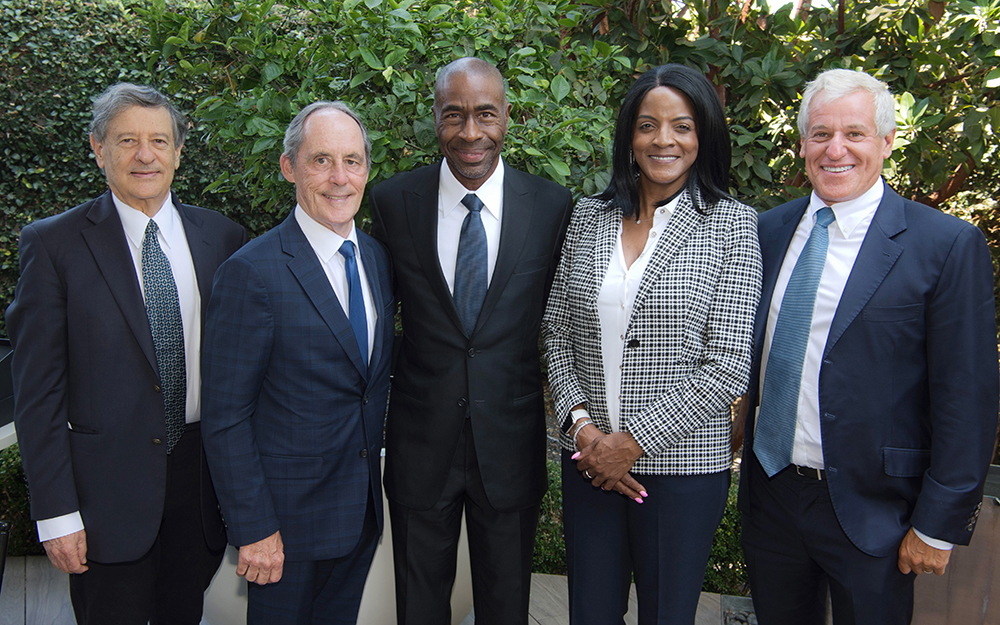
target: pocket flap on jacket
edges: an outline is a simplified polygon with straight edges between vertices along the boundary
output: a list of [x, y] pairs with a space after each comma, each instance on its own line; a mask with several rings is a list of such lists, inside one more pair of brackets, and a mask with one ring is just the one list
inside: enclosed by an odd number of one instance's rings
[[931, 462], [931, 451], [922, 449], [900, 448], [891, 448], [887, 447], [882, 449], [884, 454], [884, 470], [887, 475], [895, 477], [921, 477], [929, 467]]

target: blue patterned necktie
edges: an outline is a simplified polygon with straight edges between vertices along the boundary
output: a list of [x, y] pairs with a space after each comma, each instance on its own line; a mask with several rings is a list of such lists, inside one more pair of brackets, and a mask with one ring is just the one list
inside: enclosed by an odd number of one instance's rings
[[487, 240], [481, 217], [481, 211], [484, 206], [482, 202], [473, 192], [463, 198], [462, 203], [470, 210], [463, 222], [458, 248], [454, 289], [454, 300], [467, 334], [471, 337], [487, 291]]
[[367, 323], [361, 283], [353, 241], [346, 240], [342, 245], [338, 252], [345, 257], [345, 267], [349, 290], [349, 320], [360, 350], [363, 369], [365, 375], [368, 357]]
[[161, 248], [157, 238], [158, 228], [154, 221], [150, 219], [144, 234], [141, 258], [146, 310], [153, 340], [164, 403], [167, 444], [167, 454], [171, 452], [183, 433], [185, 425], [186, 395], [186, 371], [183, 327], [177, 290], [169, 261]]
[[817, 290], [826, 260], [829, 237], [828, 227], [835, 219], [832, 209], [825, 207], [816, 212], [816, 222], [794, 268], [783, 297], [770, 348], [754, 438], [754, 452], [768, 476], [773, 476], [791, 463], [797, 417], [797, 412], [805, 355], [810, 333]]

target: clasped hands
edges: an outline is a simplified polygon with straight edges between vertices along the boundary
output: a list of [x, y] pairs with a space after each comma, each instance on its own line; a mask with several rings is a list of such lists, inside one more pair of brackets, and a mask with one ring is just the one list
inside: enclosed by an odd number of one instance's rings
[[577, 436], [577, 444], [580, 451], [571, 456], [577, 463], [577, 470], [591, 481], [592, 485], [607, 490], [614, 490], [641, 504], [648, 495], [644, 488], [629, 472], [637, 459], [642, 455], [643, 451], [629, 432], [620, 432], [605, 434], [592, 424], [588, 424], [581, 429]]

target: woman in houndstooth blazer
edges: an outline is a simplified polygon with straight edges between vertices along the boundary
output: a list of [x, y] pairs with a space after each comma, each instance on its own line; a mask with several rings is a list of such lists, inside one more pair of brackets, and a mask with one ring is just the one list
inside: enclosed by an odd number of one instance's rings
[[730, 477], [730, 402], [745, 391], [750, 368], [752, 323], [760, 292], [761, 263], [756, 232], [756, 212], [726, 194], [731, 151], [724, 113], [715, 89], [702, 74], [680, 65], [665, 65], [646, 72], [627, 93], [616, 124], [612, 181], [602, 195], [581, 200], [574, 210], [542, 326], [551, 387], [558, 416], [565, 419], [562, 437], [564, 516], [569, 571], [570, 621], [575, 625], [621, 623], [627, 609], [630, 580], [634, 574], [639, 604], [639, 623], [693, 623], [712, 539], [725, 507]]

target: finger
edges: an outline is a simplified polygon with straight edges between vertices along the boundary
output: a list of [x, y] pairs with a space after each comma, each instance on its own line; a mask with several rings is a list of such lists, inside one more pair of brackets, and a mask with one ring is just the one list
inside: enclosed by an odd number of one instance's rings
[[629, 473], [627, 473], [623, 476], [621, 481], [641, 497], [649, 497], [644, 487]]
[[626, 485], [625, 486], [624, 480], [621, 480], [615, 485], [614, 490], [627, 497], [638, 502], [642, 501], [641, 497], [638, 492], [635, 491]]

